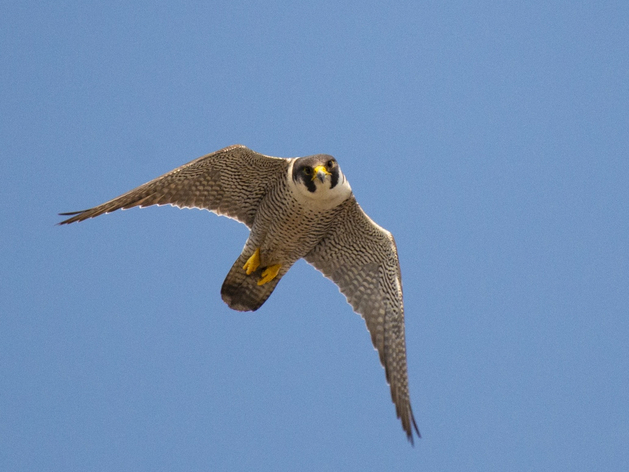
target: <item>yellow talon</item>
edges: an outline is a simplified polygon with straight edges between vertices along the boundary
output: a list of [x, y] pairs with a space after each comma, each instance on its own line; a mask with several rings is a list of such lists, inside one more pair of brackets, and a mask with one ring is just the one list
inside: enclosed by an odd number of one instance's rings
[[246, 262], [243, 267], [243, 268], [246, 272], [247, 275], [249, 275], [255, 271], [258, 268], [260, 264], [260, 250], [258, 247], [253, 254]]
[[262, 273], [262, 277], [256, 284], [260, 286], [265, 284], [273, 280], [277, 275], [281, 267], [281, 264], [276, 264], [266, 268]]

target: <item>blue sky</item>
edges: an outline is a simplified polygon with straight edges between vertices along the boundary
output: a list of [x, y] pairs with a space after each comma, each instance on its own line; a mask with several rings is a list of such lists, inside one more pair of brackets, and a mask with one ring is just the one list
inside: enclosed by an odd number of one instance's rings
[[[54, 2], [4, 1], [0, 18], [0, 129], [2, 172], [0, 191], [0, 470], [129, 470], [511, 470], [629, 470], [629, 55], [628, 2], [319, 2], [315, 4], [275, 2]], [[404, 287], [411, 400], [423, 438], [410, 447], [395, 416], [383, 372], [364, 325], [332, 283], [302, 261], [294, 266], [259, 312], [246, 314], [230, 311], [220, 298], [221, 283], [247, 238], [246, 227], [206, 212], [165, 207], [119, 212], [69, 227], [57, 227], [57, 212], [79, 210], [99, 204], [199, 156], [238, 142], [262, 153], [287, 157], [327, 152], [338, 159], [366, 213], [397, 237]]]

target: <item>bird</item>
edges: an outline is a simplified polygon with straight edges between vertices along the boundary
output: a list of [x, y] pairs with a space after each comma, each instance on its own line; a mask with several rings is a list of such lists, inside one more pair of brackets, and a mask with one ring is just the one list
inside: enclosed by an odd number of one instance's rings
[[242, 145], [233, 145], [198, 158], [107, 202], [87, 210], [59, 214], [70, 217], [57, 224], [67, 225], [121, 209], [169, 204], [181, 208], [200, 208], [237, 220], [249, 228], [250, 234], [241, 253], [227, 274], [221, 289], [222, 299], [230, 308], [239, 311], [255, 311], [261, 307], [293, 264], [302, 258], [336, 284], [354, 310], [363, 317], [384, 369], [397, 416], [410, 443], [414, 445], [414, 433], [421, 438], [412, 410], [409, 394], [402, 285], [400, 267], [395, 240], [390, 232], [376, 224], [357, 203], [350, 185], [335, 158], [326, 154], [289, 158], [272, 157], [258, 153]]

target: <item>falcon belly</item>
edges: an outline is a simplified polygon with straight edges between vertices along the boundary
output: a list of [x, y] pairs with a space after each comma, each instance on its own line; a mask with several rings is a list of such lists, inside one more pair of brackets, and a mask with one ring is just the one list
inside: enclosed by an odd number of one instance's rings
[[271, 294], [283, 276], [297, 260], [303, 258], [337, 284], [355, 311], [364, 318], [384, 368], [398, 416], [409, 440], [413, 443], [413, 430], [419, 436], [409, 400], [401, 277], [395, 243], [391, 234], [372, 221], [362, 210], [354, 198], [350, 186], [334, 157], [324, 154], [288, 159], [265, 156], [237, 144], [195, 160], [99, 206], [79, 212], [62, 214], [70, 217], [59, 224], [70, 224], [120, 209], [168, 204], [183, 208], [192, 207], [206, 209], [237, 220], [250, 227], [250, 235], [241, 254], [228, 273], [221, 290], [222, 299], [233, 309], [240, 311], [256, 311]]

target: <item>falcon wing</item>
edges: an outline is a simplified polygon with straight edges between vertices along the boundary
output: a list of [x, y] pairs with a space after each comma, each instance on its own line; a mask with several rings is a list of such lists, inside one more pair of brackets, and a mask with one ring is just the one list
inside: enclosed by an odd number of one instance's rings
[[391, 234], [373, 222], [362, 210], [352, 196], [343, 206], [335, 227], [304, 259], [338, 285], [355, 311], [364, 318], [374, 345], [378, 352], [390, 386], [392, 399], [409, 441], [413, 444], [413, 429], [420, 436], [413, 414], [409, 398], [401, 276], [395, 241]]
[[241, 145], [234, 145], [204, 156], [171, 171], [112, 200], [88, 210], [70, 213], [60, 213], [65, 216], [74, 215], [58, 224], [67, 224], [83, 220], [122, 209], [168, 204], [182, 208], [195, 208], [206, 209], [237, 220], [251, 228], [261, 199], [271, 185], [284, 175], [288, 167], [288, 160], [259, 154]]

